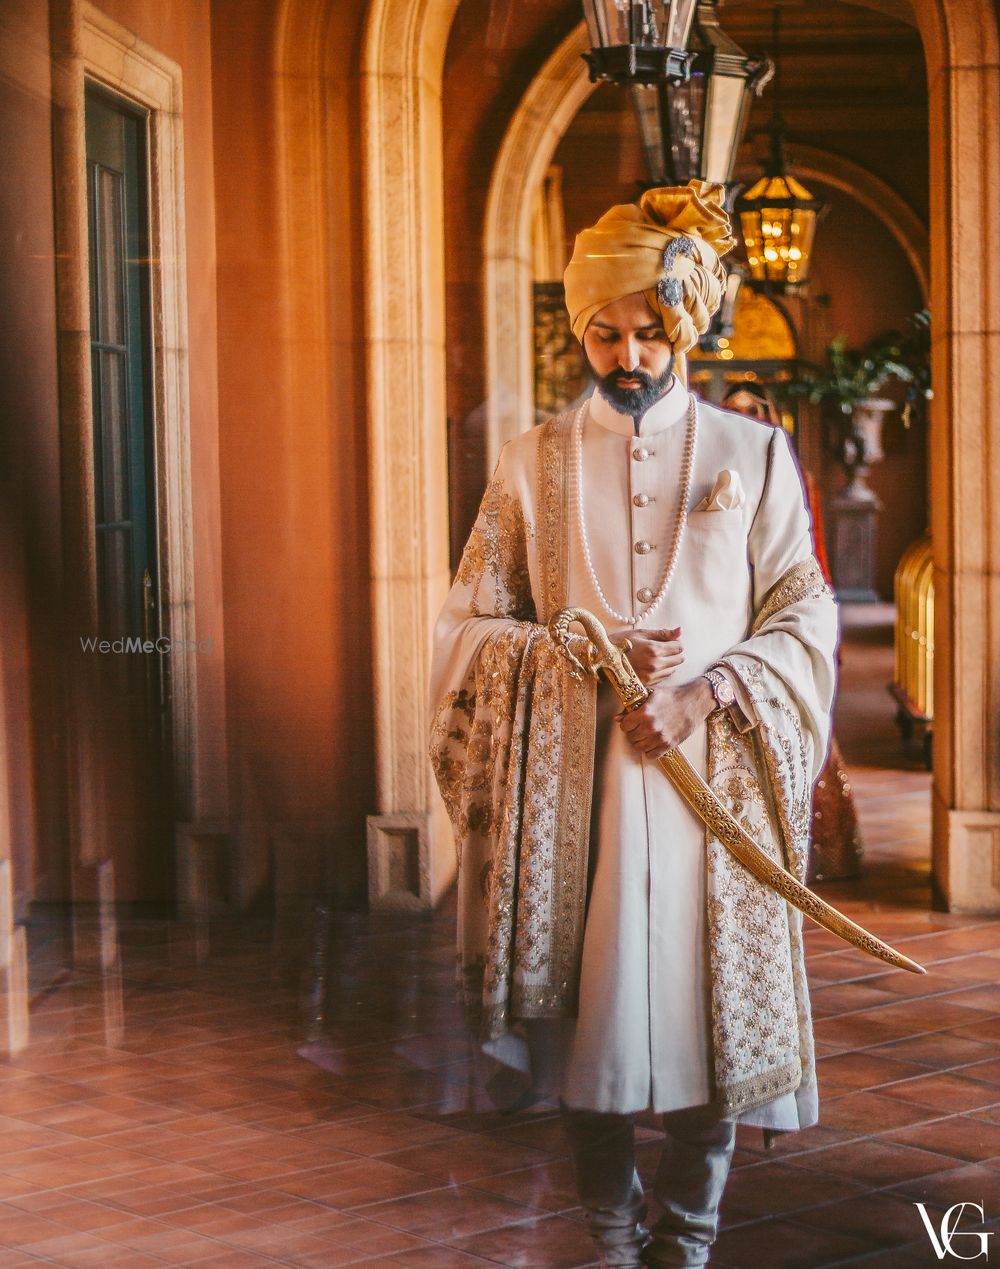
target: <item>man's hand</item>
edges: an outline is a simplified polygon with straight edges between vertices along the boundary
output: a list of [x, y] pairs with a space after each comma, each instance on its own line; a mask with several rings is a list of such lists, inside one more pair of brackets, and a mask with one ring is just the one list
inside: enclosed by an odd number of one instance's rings
[[628, 660], [644, 684], [649, 687], [670, 677], [683, 662], [683, 647], [679, 639], [681, 632], [679, 628], [637, 632], [628, 636], [632, 647], [627, 653]]
[[653, 690], [643, 704], [631, 712], [621, 712], [615, 717], [628, 739], [649, 758], [656, 760], [685, 740], [714, 709], [716, 703], [711, 686], [706, 679], [700, 677], [692, 682], [676, 688], [660, 687]]

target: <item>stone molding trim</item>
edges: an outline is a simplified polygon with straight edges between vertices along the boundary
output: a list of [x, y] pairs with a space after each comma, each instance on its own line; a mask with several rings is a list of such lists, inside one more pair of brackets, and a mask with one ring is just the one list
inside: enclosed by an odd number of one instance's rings
[[418, 813], [398, 813], [369, 817], [367, 823], [368, 895], [371, 909], [419, 910], [430, 908], [433, 903], [430, 869], [431, 857], [427, 838], [430, 827], [430, 816]]
[[502, 445], [534, 424], [533, 310], [532, 305], [533, 258], [532, 221], [538, 194], [559, 142], [596, 85], [590, 83], [582, 53], [590, 47], [585, 24], [581, 22], [562, 42], [538, 72], [512, 116], [495, 163], [488, 193], [483, 234], [487, 404], [487, 459], [489, 471], [495, 466]]

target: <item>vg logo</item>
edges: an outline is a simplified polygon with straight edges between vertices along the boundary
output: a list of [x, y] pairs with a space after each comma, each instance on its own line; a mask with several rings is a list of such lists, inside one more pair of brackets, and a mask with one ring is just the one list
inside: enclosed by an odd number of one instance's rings
[[[938, 1260], [943, 1260], [948, 1255], [960, 1260], [970, 1261], [983, 1257], [989, 1259], [988, 1239], [993, 1236], [992, 1232], [981, 1230], [963, 1230], [959, 1228], [967, 1208], [978, 1214], [980, 1226], [985, 1222], [984, 1205], [966, 1201], [954, 1204], [943, 1214], [939, 1227], [935, 1228], [928, 1214], [924, 1202], [915, 1203]], [[972, 1245], [978, 1244], [978, 1250], [971, 1250], [970, 1241]]]

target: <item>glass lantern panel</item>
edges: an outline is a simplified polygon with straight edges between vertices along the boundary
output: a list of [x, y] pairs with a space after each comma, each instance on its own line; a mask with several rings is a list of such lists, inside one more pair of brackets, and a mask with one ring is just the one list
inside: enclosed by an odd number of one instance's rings
[[793, 215], [791, 232], [789, 280], [803, 281], [807, 279], [816, 225], [816, 214], [815, 210], [797, 209]]
[[703, 142], [699, 175], [706, 181], [724, 183], [731, 180], [736, 155], [743, 132], [749, 94], [742, 77], [715, 74], [708, 76], [707, 99], [704, 106]]
[[668, 87], [665, 92], [665, 130], [664, 143], [669, 155], [670, 177], [678, 185], [699, 177], [702, 157], [702, 125], [704, 106], [705, 76], [693, 75], [687, 84]]
[[652, 8], [660, 11], [660, 22], [662, 33], [660, 42], [663, 47], [669, 47], [683, 50], [687, 49], [698, 0], [650, 0]]
[[762, 235], [760, 225], [760, 214], [757, 209], [743, 211], [739, 213], [741, 231], [751, 277], [756, 280], [763, 281], [766, 275], [764, 265], [762, 245]]
[[589, 45], [593, 48], [603, 47], [605, 43], [605, 33], [603, 27], [603, 9], [599, 0], [584, 0], [583, 6], [585, 19], [587, 24]]
[[[627, 15], [627, 5], [618, 0], [584, 0], [584, 10], [588, 28], [591, 46], [595, 48], [607, 48], [628, 42]], [[625, 30], [623, 39], [621, 28], [624, 11]]]
[[650, 180], [657, 184], [667, 184], [668, 179], [664, 157], [664, 140], [661, 124], [659, 87], [655, 85], [634, 85], [631, 90], [633, 103]]
[[769, 177], [763, 176], [742, 196], [745, 201], [752, 201], [763, 197], [768, 187]]
[[786, 178], [787, 185], [793, 197], [805, 201], [811, 201], [814, 196], [795, 178], [789, 175]]
[[765, 208], [761, 210], [762, 251], [764, 260], [765, 276], [772, 281], [784, 281], [787, 271], [789, 243], [791, 236], [791, 212], [784, 208]]
[[691, 31], [697, 0], [584, 0], [584, 8], [592, 47], [613, 47], [632, 43], [645, 47], [686, 49]]

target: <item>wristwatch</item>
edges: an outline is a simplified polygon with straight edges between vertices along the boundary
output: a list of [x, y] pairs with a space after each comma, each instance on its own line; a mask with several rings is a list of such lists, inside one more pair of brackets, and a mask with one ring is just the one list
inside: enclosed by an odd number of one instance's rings
[[728, 679], [719, 671], [710, 669], [701, 676], [709, 682], [712, 689], [717, 708], [721, 709], [732, 705], [735, 700], [735, 693]]

